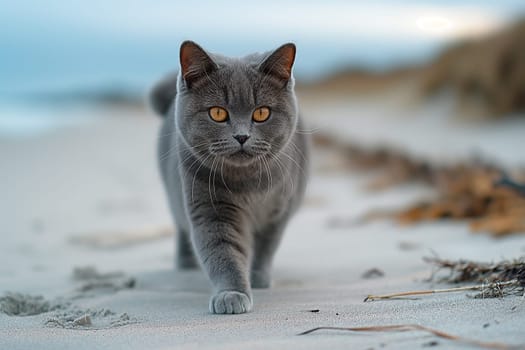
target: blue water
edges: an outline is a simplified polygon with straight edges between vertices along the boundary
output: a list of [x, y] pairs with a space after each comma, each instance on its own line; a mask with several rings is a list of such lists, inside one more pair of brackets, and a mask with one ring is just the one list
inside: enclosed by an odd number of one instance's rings
[[318, 2], [269, 0], [247, 4], [239, 0], [222, 1], [202, 0], [192, 2], [115, 0], [67, 1], [50, 0], [46, 1], [0, 1], [0, 97], [21, 93], [76, 88], [94, 88], [110, 85], [123, 85], [137, 90], [144, 89], [158, 76], [177, 67], [179, 43], [185, 39], [194, 39], [208, 49], [230, 55], [241, 55], [254, 51], [268, 50], [286, 41], [294, 41], [298, 46], [298, 55], [295, 69], [296, 75], [305, 79], [319, 77], [347, 66], [356, 66], [375, 69], [385, 69], [395, 66], [424, 62], [432, 57], [453, 39], [422, 32], [416, 25], [419, 16], [435, 14], [451, 18], [457, 25], [487, 17], [491, 20], [509, 21], [525, 13], [525, 1], [370, 1], [366, 3], [336, 0]]
[[[370, 1], [364, 2], [336, 0], [316, 1], [303, 0], [247, 2], [239, 0], [218, 1], [204, 0], [181, 2], [170, 0], [148, 1], [144, 0], [36, 1], [21, 0], [13, 1], [0, 0], [0, 116], [3, 120], [0, 127], [10, 124], [7, 119], [16, 114], [13, 106], [22, 105], [25, 114], [29, 108], [43, 108], [27, 96], [77, 93], [85, 91], [122, 90], [137, 95], [143, 94], [153, 82], [165, 73], [177, 69], [179, 44], [186, 39], [195, 40], [208, 50], [235, 56], [272, 49], [285, 42], [292, 41], [297, 44], [298, 50], [294, 74], [301, 80], [315, 79], [348, 67], [383, 70], [402, 65], [419, 64], [428, 61], [447, 45], [462, 37], [462, 27], [473, 26], [477, 30], [490, 27], [496, 23], [507, 23], [525, 14], [525, 1], [437, 1]], [[444, 18], [451, 27], [445, 34], [422, 29], [417, 23], [426, 16]]]

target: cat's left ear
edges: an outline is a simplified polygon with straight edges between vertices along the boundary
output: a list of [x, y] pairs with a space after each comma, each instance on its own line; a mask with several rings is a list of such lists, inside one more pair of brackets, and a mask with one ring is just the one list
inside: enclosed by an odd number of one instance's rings
[[283, 45], [270, 54], [261, 64], [258, 69], [263, 73], [273, 76], [282, 81], [287, 81], [291, 78], [292, 74], [292, 68], [294, 63], [296, 52], [296, 45], [292, 43], [288, 43]]
[[197, 44], [191, 41], [186, 41], [181, 44], [180, 51], [180, 63], [182, 76], [188, 87], [191, 88], [191, 85], [218, 68], [217, 66], [206, 52]]

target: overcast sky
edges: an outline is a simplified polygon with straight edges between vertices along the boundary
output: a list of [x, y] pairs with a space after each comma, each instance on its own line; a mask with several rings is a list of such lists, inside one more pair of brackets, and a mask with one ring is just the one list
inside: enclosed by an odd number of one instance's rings
[[140, 86], [166, 71], [177, 67], [178, 48], [182, 40], [193, 39], [208, 49], [230, 55], [241, 55], [254, 51], [268, 50], [284, 42], [293, 41], [298, 45], [297, 75], [317, 76], [333, 71], [342, 66], [366, 66], [379, 69], [404, 64], [416, 63], [428, 59], [446, 44], [462, 38], [483, 35], [525, 14], [525, 1], [345, 1], [341, 0], [321, 1], [288, 1], [268, 0], [257, 3], [242, 1], [139, 1], [125, 0], [57, 1], [6, 1], [0, 0], [0, 45], [2, 52], [0, 59], [0, 93], [57, 87], [83, 86], [96, 86], [113, 83]]

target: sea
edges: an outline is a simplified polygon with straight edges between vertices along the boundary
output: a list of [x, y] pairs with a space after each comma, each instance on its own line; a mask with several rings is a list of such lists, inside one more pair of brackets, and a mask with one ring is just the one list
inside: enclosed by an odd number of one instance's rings
[[294, 74], [298, 80], [311, 81], [348, 69], [385, 71], [393, 68], [425, 64], [447, 47], [461, 41], [486, 35], [525, 16], [525, 1], [400, 1], [350, 1], [336, 0], [314, 1], [305, 0], [227, 1], [198, 0], [194, 1], [96, 0], [89, 1], [27, 0], [10, 1], [0, 0], [0, 136], [17, 136], [55, 128], [64, 118], [56, 119], [57, 111], [64, 105], [92, 102], [109, 95], [133, 99], [144, 95], [155, 81], [168, 72], [176, 71], [179, 63], [179, 45], [184, 40], [193, 40], [209, 51], [234, 56], [271, 50], [286, 42], [293, 42], [298, 46]]

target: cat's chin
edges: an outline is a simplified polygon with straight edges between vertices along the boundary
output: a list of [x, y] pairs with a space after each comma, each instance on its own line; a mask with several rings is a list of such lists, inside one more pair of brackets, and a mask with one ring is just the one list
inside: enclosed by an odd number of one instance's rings
[[244, 150], [241, 150], [236, 152], [225, 157], [226, 162], [233, 166], [241, 167], [246, 166], [253, 164], [256, 160], [257, 158], [252, 154]]

